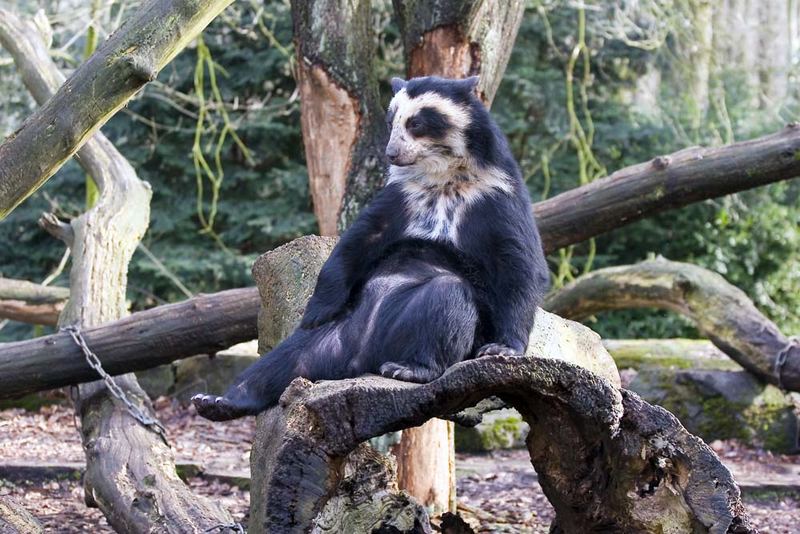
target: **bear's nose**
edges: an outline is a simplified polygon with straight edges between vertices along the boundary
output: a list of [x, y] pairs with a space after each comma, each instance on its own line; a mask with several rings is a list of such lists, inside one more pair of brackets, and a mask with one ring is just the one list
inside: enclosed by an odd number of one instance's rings
[[395, 145], [389, 144], [386, 148], [385, 154], [389, 161], [393, 163], [397, 160], [400, 154], [400, 148]]

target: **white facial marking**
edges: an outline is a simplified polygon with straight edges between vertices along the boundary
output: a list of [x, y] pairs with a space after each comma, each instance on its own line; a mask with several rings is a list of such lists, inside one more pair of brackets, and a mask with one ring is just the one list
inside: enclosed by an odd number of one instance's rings
[[[466, 156], [466, 143], [464, 132], [469, 125], [470, 118], [468, 109], [456, 103], [433, 92], [426, 92], [414, 98], [410, 98], [405, 88], [397, 92], [390, 103], [389, 109], [394, 112], [393, 122], [391, 126], [390, 143], [400, 144], [405, 158], [419, 165], [438, 167], [443, 163], [435, 161], [442, 158], [435, 150], [431, 150], [432, 145], [443, 145], [448, 147], [454, 157], [462, 157]], [[434, 140], [424, 138], [415, 138], [406, 129], [407, 120], [417, 114], [421, 109], [427, 107], [433, 108], [447, 118], [451, 125], [444, 139]]]

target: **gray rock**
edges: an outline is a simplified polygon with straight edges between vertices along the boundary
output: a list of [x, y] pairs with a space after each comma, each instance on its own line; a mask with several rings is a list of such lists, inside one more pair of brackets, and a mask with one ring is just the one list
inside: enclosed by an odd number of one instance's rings
[[797, 438], [800, 427], [800, 419], [793, 399], [774, 386], [764, 384], [745, 371], [676, 369], [649, 366], [638, 371], [628, 387], [650, 403], [661, 405], [674, 414], [689, 431], [708, 441], [719, 439], [738, 439], [750, 445], [763, 447], [776, 452], [798, 452]]

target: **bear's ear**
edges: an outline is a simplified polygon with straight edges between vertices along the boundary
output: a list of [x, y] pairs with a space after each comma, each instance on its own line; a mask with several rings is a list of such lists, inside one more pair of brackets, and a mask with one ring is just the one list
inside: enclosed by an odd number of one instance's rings
[[401, 90], [406, 87], [407, 82], [401, 78], [397, 77], [393, 77], [391, 80], [391, 86], [393, 94], [397, 94]]
[[479, 76], [472, 76], [459, 81], [460, 85], [468, 92], [476, 92], [476, 89], [479, 82]]

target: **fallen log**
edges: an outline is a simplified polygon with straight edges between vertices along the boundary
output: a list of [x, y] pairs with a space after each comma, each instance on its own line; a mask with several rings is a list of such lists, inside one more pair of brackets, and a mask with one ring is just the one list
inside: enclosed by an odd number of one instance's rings
[[661, 212], [682, 207], [695, 202], [717, 197], [800, 176], [800, 124], [792, 123], [780, 132], [750, 140], [719, 147], [708, 148], [694, 147], [619, 170], [607, 177], [573, 189], [533, 205], [533, 209], [542, 234], [544, 249], [549, 253]]
[[[436, 381], [420, 385], [371, 376], [348, 380], [315, 383], [297, 378], [283, 395], [280, 405], [259, 416], [251, 459], [251, 532], [307, 532], [323, 518], [342, 517], [341, 501], [332, 497], [346, 490], [348, 456], [365, 440], [462, 410], [491, 395], [497, 395], [516, 408], [531, 427], [527, 445], [542, 488], [557, 512], [551, 532], [689, 532], [742, 533], [755, 532], [740, 499], [740, 492], [731, 475], [708, 446], [687, 432], [672, 415], [578, 366], [559, 360], [539, 358], [486, 357], [457, 364]], [[371, 518], [376, 529], [393, 517], [380, 515], [385, 506], [381, 492], [375, 492], [372, 507], [363, 505], [357, 510], [362, 518]]]
[[20, 505], [7, 497], [3, 496], [0, 499], [0, 533], [5, 534], [37, 534], [43, 532], [43, 528], [39, 521]]
[[784, 336], [775, 324], [760, 312], [746, 294], [714, 272], [692, 265], [659, 258], [632, 265], [600, 269], [583, 276], [548, 297], [544, 307], [556, 314], [576, 320], [607, 310], [649, 307], [670, 310], [688, 317], [703, 335], [732, 359], [764, 381], [791, 391], [800, 391], [800, 340]]
[[[179, 303], [161, 306], [144, 311], [98, 326], [84, 328], [83, 334], [90, 348], [99, 356], [104, 368], [112, 375], [147, 369], [197, 354], [212, 354], [238, 343], [257, 338], [256, 319], [259, 308], [259, 296], [256, 288], [243, 288], [198, 296]], [[12, 398], [37, 391], [65, 386], [97, 379], [97, 374], [86, 362], [82, 353], [67, 333], [59, 333], [21, 342], [0, 344], [0, 398]]]
[[64, 307], [64, 302], [49, 304], [30, 304], [27, 302], [19, 300], [0, 300], [0, 319], [6, 319], [36, 325], [56, 326], [59, 315]]

